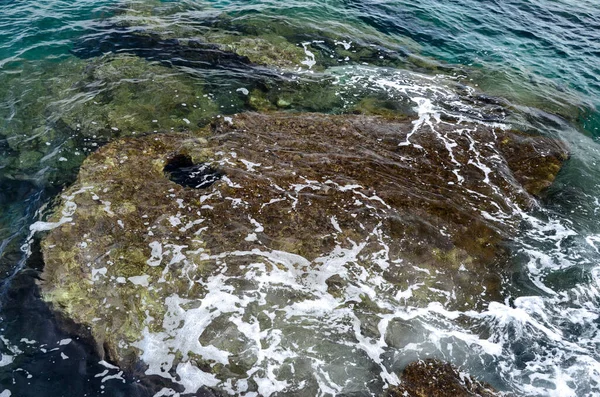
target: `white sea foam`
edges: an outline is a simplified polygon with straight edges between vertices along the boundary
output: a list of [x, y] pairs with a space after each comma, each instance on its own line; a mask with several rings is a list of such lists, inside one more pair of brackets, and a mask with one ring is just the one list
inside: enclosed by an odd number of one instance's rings
[[60, 220], [56, 222], [48, 222], [38, 221], [32, 224], [30, 228], [31, 233], [34, 233], [44, 231], [48, 231], [56, 228], [68, 222], [72, 222], [73, 218], [72, 217], [76, 210], [77, 206], [73, 200], [75, 196], [86, 192], [94, 188], [92, 187], [85, 187], [67, 196], [62, 196], [64, 202]]
[[302, 45], [304, 51], [306, 55], [306, 56], [305, 60], [301, 61], [301, 65], [302, 64], [307, 66], [309, 70], [316, 64], [314, 52], [313, 54], [308, 48], [308, 46], [312, 43], [310, 42], [303, 42]]

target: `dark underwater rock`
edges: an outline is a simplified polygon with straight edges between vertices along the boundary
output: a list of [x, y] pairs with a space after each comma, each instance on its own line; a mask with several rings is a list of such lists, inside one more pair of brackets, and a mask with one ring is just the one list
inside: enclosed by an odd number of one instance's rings
[[247, 57], [239, 55], [233, 52], [224, 51], [214, 44], [191, 40], [183, 43], [176, 39], [162, 39], [153, 35], [140, 34], [123, 29], [115, 31], [111, 29], [106, 35], [90, 37], [78, 43], [72, 50], [73, 54], [84, 59], [102, 56], [110, 53], [115, 54], [125, 54], [134, 55], [149, 61], [157, 61], [169, 66], [173, 65], [197, 68], [212, 68], [223, 67], [229, 69], [248, 68], [250, 61]]
[[432, 359], [414, 362], [408, 365], [402, 373], [400, 386], [392, 387], [385, 397], [497, 397], [501, 396], [490, 385], [479, 382], [467, 374], [461, 372], [451, 364]]
[[[377, 117], [246, 113], [221, 119], [202, 131], [186, 134], [164, 134], [113, 141], [85, 160], [76, 183], [63, 193], [61, 203], [47, 223], [35, 223], [33, 230], [51, 230], [42, 241], [45, 266], [40, 287], [43, 299], [64, 316], [89, 328], [101, 355], [128, 369], [141, 359], [147, 366], [146, 373], [176, 379], [196, 376], [216, 388], [228, 379], [246, 379], [268, 370], [268, 362], [257, 359], [259, 349], [250, 330], [256, 327], [265, 335], [275, 332], [282, 345], [294, 352], [301, 343], [338, 343], [346, 348], [359, 334], [374, 341], [382, 339], [377, 323], [397, 305], [426, 306], [433, 302], [465, 309], [500, 297], [500, 277], [506, 265], [503, 242], [516, 232], [522, 211], [535, 204], [534, 196], [551, 183], [568, 153], [558, 141], [463, 121], [403, 120]], [[359, 331], [339, 326], [335, 339], [323, 324], [306, 336], [306, 320], [317, 309], [326, 317], [340, 312], [361, 324]], [[353, 353], [355, 360], [374, 365], [369, 356]], [[183, 169], [182, 184], [172, 180], [174, 171]], [[209, 175], [212, 183], [186, 183]], [[250, 384], [260, 394], [261, 383]]]
[[[356, 27], [350, 24], [337, 24], [334, 29], [328, 29], [298, 15], [291, 18], [247, 11], [224, 13], [214, 9], [197, 10], [193, 7], [172, 6], [164, 4], [134, 4], [126, 7], [116, 6], [114, 17], [108, 19], [95, 33], [76, 42], [71, 53], [83, 58], [96, 57], [109, 53], [126, 53], [172, 65], [196, 68], [224, 68], [250, 71], [252, 67], [258, 65], [289, 70], [316, 69], [348, 63], [371, 63], [383, 66], [398, 66], [406, 56], [403, 49], [406, 42], [388, 36], [366, 26], [362, 26], [361, 38], [355, 37]], [[261, 71], [267, 73], [267, 69], [258, 68], [250, 73]]]

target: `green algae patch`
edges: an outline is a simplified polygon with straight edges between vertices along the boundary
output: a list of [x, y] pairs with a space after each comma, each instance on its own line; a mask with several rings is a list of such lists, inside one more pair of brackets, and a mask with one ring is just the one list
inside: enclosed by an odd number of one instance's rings
[[80, 84], [83, 91], [95, 87], [102, 87], [95, 92], [93, 97], [86, 101], [63, 117], [64, 121], [74, 128], [83, 129], [88, 136], [96, 135], [126, 136], [136, 133], [155, 131], [184, 130], [207, 124], [210, 119], [218, 113], [217, 107], [202, 90], [202, 82], [169, 68], [131, 56], [105, 56], [94, 60], [87, 66], [84, 79]]
[[206, 39], [214, 43], [218, 43], [223, 49], [246, 57], [254, 64], [271, 66], [283, 68], [292, 69], [299, 67], [306, 57], [305, 52], [302, 47], [288, 42], [284, 37], [275, 35], [267, 35], [255, 37], [243, 37], [243, 36], [212, 33]]
[[1, 149], [3, 154], [2, 174], [11, 179], [35, 179], [39, 170], [49, 166], [54, 172], [45, 174], [50, 181], [59, 185], [74, 179], [73, 172], [79, 167], [85, 156], [113, 138], [129, 136], [141, 133], [180, 131], [206, 125], [218, 112], [218, 105], [203, 91], [203, 81], [172, 69], [140, 58], [124, 55], [106, 55], [86, 62], [75, 58], [69, 58], [60, 62], [24, 63], [22, 70], [17, 73], [3, 76], [0, 82], [0, 97], [12, 105], [0, 109], [0, 115], [4, 120], [0, 130], [0, 137], [5, 143]]
[[335, 80], [329, 76], [321, 76], [322, 80], [318, 81], [307, 78], [301, 80], [283, 81], [276, 84], [268, 84], [264, 87], [252, 90], [246, 98], [246, 104], [247, 108], [257, 111], [287, 110], [296, 111], [329, 113], [330, 112], [345, 112], [348, 100], [338, 93], [339, 88], [334, 84]]
[[[563, 146], [554, 140], [463, 122], [440, 121], [431, 128], [415, 129], [415, 121], [363, 115], [271, 114], [247, 113], [220, 119], [197, 133], [174, 133], [116, 140], [86, 158], [75, 184], [63, 192], [61, 202], [47, 223], [37, 224], [37, 230], [50, 230], [41, 242], [45, 265], [40, 284], [42, 296], [57, 312], [88, 328], [103, 356], [128, 368], [139, 358], [146, 364], [146, 374], [174, 377], [192, 371], [215, 387], [230, 378], [248, 379], [251, 390], [262, 392], [254, 378], [299, 359], [297, 345], [316, 338], [340, 349], [350, 349], [358, 335], [375, 343], [387, 336], [380, 322], [400, 305], [423, 307], [438, 301], [450, 308], [478, 307], [492, 299], [500, 299], [500, 279], [507, 255], [502, 243], [516, 233], [522, 211], [533, 204], [542, 187], [550, 184], [567, 155]], [[352, 355], [361, 365], [369, 366], [369, 355]], [[237, 341], [228, 345], [225, 335], [229, 335]]]
[[[77, 83], [85, 68], [86, 63], [73, 57], [60, 61], [34, 62], [23, 62], [21, 69], [12, 73], [0, 76], [0, 97], [6, 105], [0, 108], [0, 139], [1, 169], [0, 174], [8, 179], [21, 180], [38, 180], [40, 169], [48, 165], [58, 170], [57, 174], [65, 175], [81, 164], [82, 158], [74, 154], [76, 145], [72, 138], [73, 131], [60, 120], [60, 115], [71, 106], [72, 97], [78, 95]], [[72, 152], [66, 157], [62, 152]]]

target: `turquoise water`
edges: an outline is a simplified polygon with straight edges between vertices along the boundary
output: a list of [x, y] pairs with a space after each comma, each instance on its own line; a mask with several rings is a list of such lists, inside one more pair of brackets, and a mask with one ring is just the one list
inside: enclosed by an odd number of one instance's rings
[[[550, 100], [560, 107], [567, 103], [581, 106], [584, 120], [580, 120], [589, 131], [597, 131], [596, 116], [585, 114], [588, 108], [593, 112], [597, 112], [600, 89], [598, 58], [599, 54], [598, 37], [599, 25], [597, 5], [592, 2], [546, 1], [497, 1], [400, 2], [358, 1], [349, 5], [363, 21], [386, 31], [409, 37], [421, 45], [421, 54], [452, 65], [472, 66], [480, 70], [476, 74], [484, 91], [517, 100], [527, 100], [529, 96], [537, 97], [537, 101]], [[489, 75], [479, 77], [480, 73]]]
[[[389, 367], [396, 372], [411, 360], [426, 354], [448, 360], [500, 389], [520, 395], [586, 396], [600, 394], [600, 231], [599, 214], [600, 170], [600, 9], [591, 1], [377, 1], [373, 0], [289, 1], [192, 1], [148, 2], [48, 1], [34, 2], [0, 0], [0, 281], [0, 391], [9, 390], [13, 396], [153, 395], [145, 380], [121, 373], [119, 369], [100, 361], [87, 344], [66, 331], [39, 298], [35, 283], [41, 264], [37, 242], [28, 227], [45, 216], [56, 194], [75, 179], [81, 161], [99, 146], [127, 132], [127, 123], [118, 124], [131, 109], [120, 110], [128, 103], [154, 104], [151, 92], [176, 87], [192, 97], [211, 97], [214, 112], [183, 114], [198, 125], [206, 124], [211, 116], [253, 109], [235, 89], [240, 88], [302, 92], [303, 97], [290, 100], [292, 111], [346, 112], [366, 92], [376, 94], [414, 116], [412, 97], [429, 95], [440, 111], [456, 111], [456, 96], [431, 94], [437, 90], [396, 89], [394, 84], [408, 72], [432, 78], [443, 93], [475, 90], [480, 97], [461, 96], [461, 112], [471, 119], [502, 122], [564, 140], [572, 156], [535, 211], [524, 215], [520, 235], [510, 243], [512, 271], [504, 282], [506, 302], [494, 302], [480, 310], [460, 313], [461, 318], [428, 315], [400, 321], [419, 349], [395, 345]], [[237, 59], [208, 60], [198, 53], [181, 55], [167, 41], [150, 42], [134, 34], [147, 29], [170, 39], [203, 34], [221, 23], [241, 36], [275, 33], [294, 45], [316, 54], [314, 68], [305, 64], [283, 74], [264, 68], [249, 67]], [[140, 59], [155, 61], [149, 75], [169, 83], [146, 87], [148, 78], [135, 75], [140, 65], [134, 61], [130, 75], [114, 76], [102, 67], [102, 52], [124, 52]], [[332, 45], [331, 36], [368, 50], [358, 59], [346, 58], [343, 44]], [[338, 95], [310, 98], [311, 87], [321, 87], [335, 80]], [[173, 97], [157, 99], [160, 108], [168, 108], [179, 101]], [[116, 130], [95, 128], [99, 122], [114, 123]], [[244, 23], [255, 18], [263, 22], [250, 28]], [[166, 117], [159, 112], [146, 114], [146, 119]], [[151, 130], [150, 119], [139, 123]], [[170, 128], [181, 129], [186, 125], [174, 123]], [[500, 112], [492, 104], [502, 104]]]

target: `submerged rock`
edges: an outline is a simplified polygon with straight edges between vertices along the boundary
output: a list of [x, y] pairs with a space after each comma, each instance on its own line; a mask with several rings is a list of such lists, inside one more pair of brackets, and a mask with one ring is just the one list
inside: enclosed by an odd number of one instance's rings
[[[318, 390], [324, 382], [342, 385], [345, 392], [361, 391], [372, 373], [382, 377], [368, 386], [380, 391], [384, 383], [398, 383], [379, 356], [392, 347], [385, 343], [387, 328], [397, 309], [407, 304], [425, 307], [436, 301], [448, 307], [469, 308], [500, 297], [500, 279], [506, 253], [501, 243], [515, 233], [523, 210], [535, 204], [534, 196], [551, 183], [568, 154], [557, 141], [474, 123], [422, 118], [412, 121], [376, 117], [246, 113], [217, 121], [212, 126], [194, 134], [165, 134], [118, 140], [99, 149], [84, 162], [76, 183], [64, 192], [60, 205], [48, 222], [34, 224], [34, 230], [51, 230], [42, 241], [45, 264], [41, 285], [42, 296], [58, 313], [89, 329], [101, 355], [129, 369], [141, 358], [147, 375], [160, 375], [184, 386], [186, 392], [195, 392], [200, 384], [239, 393], [248, 390], [264, 395]], [[319, 370], [329, 373], [327, 380], [320, 379]]]
[[177, 131], [208, 124], [220, 109], [204, 89], [204, 81], [137, 57], [122, 55], [106, 55], [86, 62], [73, 58], [60, 62], [26, 62], [22, 71], [0, 77], [0, 156], [0, 178], [38, 181], [44, 177], [58, 185], [74, 180], [74, 174], [87, 154], [115, 137], [131, 136], [139, 133]]
[[203, 81], [185, 74], [138, 57], [123, 55], [108, 55], [91, 60], [86, 66], [85, 72], [78, 84], [78, 90], [94, 98], [81, 103], [63, 115], [62, 119], [73, 129], [80, 128], [88, 137], [95, 135], [108, 137], [123, 136], [154, 131], [186, 130], [191, 126], [206, 125], [218, 112], [218, 106], [204, 90]]
[[401, 378], [402, 382], [400, 386], [394, 387], [387, 393], [387, 397], [494, 397], [501, 396], [491, 386], [477, 381], [467, 374], [462, 373], [450, 364], [442, 362], [438, 360], [430, 359], [415, 362], [408, 365], [403, 372]]
[[[491, 95], [507, 98], [511, 103], [538, 108], [577, 123], [584, 123], [593, 110], [576, 95], [543, 81], [536, 81], [530, 76], [489, 70], [485, 68], [443, 63], [424, 54], [423, 49], [406, 35], [399, 36], [371, 21], [349, 18], [325, 18], [327, 11], [315, 18], [320, 13], [311, 9], [306, 15], [300, 8], [294, 11], [293, 18], [272, 14], [266, 9], [258, 13], [251, 9], [239, 9], [234, 12], [225, 12], [208, 4], [186, 4], [152, 1], [153, 2], [118, 4], [113, 16], [104, 21], [105, 34], [95, 34], [76, 42], [72, 52], [82, 58], [96, 57], [108, 53], [128, 53], [170, 66], [182, 66], [186, 69], [222, 69], [233, 70], [263, 81], [277, 79], [282, 72], [326, 72], [339, 66], [364, 65], [408, 70], [429, 75], [444, 75], [455, 81]], [[529, 111], [507, 103], [506, 107], [518, 113]], [[329, 26], [332, 19], [346, 21]], [[570, 97], [569, 101], [560, 100], [565, 95]]]
[[225, 13], [206, 4], [183, 5], [160, 2], [152, 2], [140, 4], [117, 5], [115, 15], [105, 21], [106, 34], [86, 37], [75, 44], [73, 53], [84, 58], [100, 56], [109, 52], [134, 54], [147, 59], [175, 65], [199, 68], [238, 68], [247, 72], [254, 66], [259, 65], [290, 70], [322, 69], [348, 63], [371, 63], [383, 66], [398, 66], [406, 62], [406, 47], [416, 47], [416, 43], [397, 36], [381, 33], [364, 24], [353, 22], [339, 23], [331, 27], [326, 26], [330, 20], [316, 21], [312, 13], [305, 15], [298, 10], [292, 18], [270, 14], [266, 9], [259, 13], [247, 10]]

